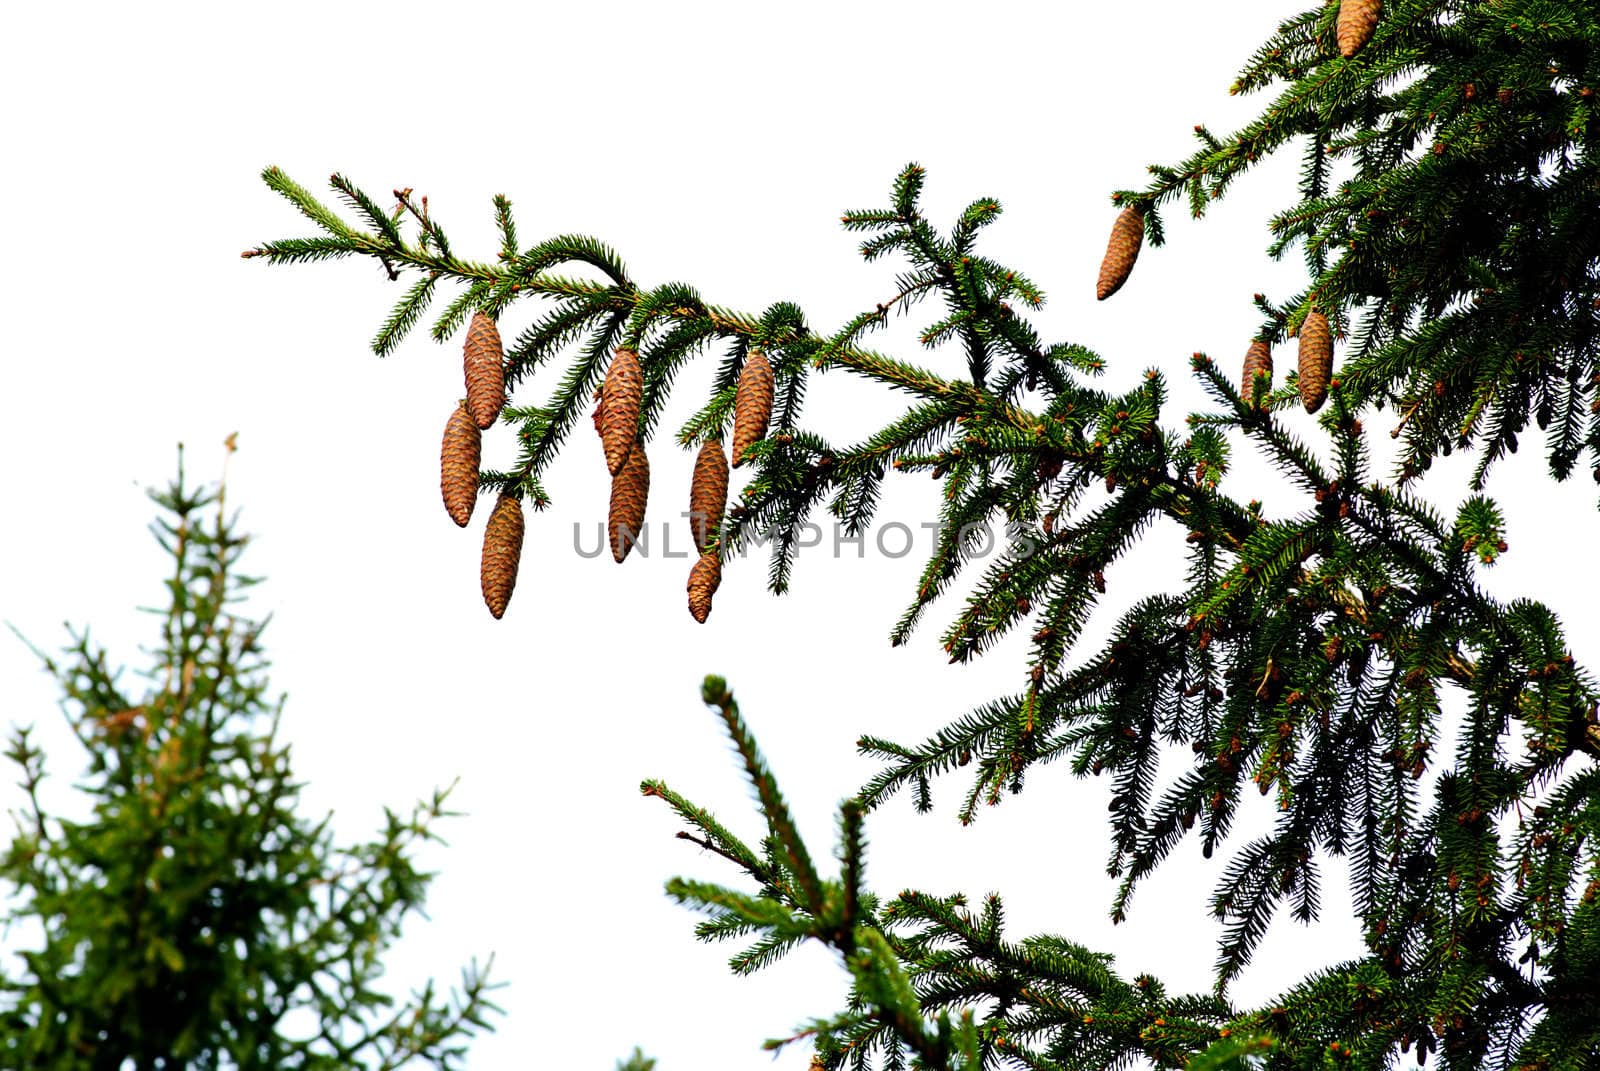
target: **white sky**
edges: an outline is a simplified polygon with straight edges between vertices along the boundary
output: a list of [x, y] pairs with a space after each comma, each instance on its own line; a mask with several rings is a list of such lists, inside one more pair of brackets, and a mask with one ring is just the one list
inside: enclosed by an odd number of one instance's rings
[[[1022, 644], [1012, 641], [971, 667], [947, 667], [935, 640], [957, 603], [941, 603], [909, 649], [886, 645], [921, 560], [808, 555], [787, 598], [764, 593], [764, 561], [731, 565], [707, 627], [684, 612], [685, 561], [584, 559], [572, 552], [573, 526], [603, 519], [607, 489], [598, 446], [584, 428], [548, 480], [555, 508], [530, 518], [519, 589], [503, 622], [483, 610], [476, 573], [486, 501], [462, 534], [438, 502], [438, 434], [460, 391], [459, 340], [435, 347], [422, 331], [384, 363], [366, 345], [400, 289], [368, 261], [276, 268], [237, 255], [259, 241], [313, 232], [256, 174], [272, 163], [319, 192], [338, 169], [385, 202], [398, 185], [426, 194], [461, 254], [493, 256], [492, 193], [513, 198], [523, 242], [575, 230], [613, 243], [642, 285], [684, 279], [715, 303], [757, 312], [774, 299], [798, 300], [822, 332], [891, 294], [895, 263], [863, 264], [837, 221], [841, 209], [879, 206], [906, 161], [928, 166], [927, 208], [942, 226], [979, 194], [1006, 205], [986, 248], [1047, 289], [1041, 334], [1098, 348], [1121, 384], [1158, 365], [1179, 385], [1170, 420], [1191, 405], [1187, 355], [1201, 348], [1234, 369], [1255, 327], [1251, 291], [1286, 296], [1302, 283], [1298, 261], [1268, 262], [1262, 220], [1290, 194], [1296, 159], [1265, 166], [1198, 228], [1169, 213], [1169, 246], [1146, 250], [1127, 289], [1100, 305], [1091, 290], [1113, 213], [1105, 195], [1188, 152], [1195, 121], [1225, 132], [1257, 103], [1226, 96], [1236, 66], [1295, 3], [1147, 4], [244, 5], [17, 5], [0, 46], [7, 351], [0, 367], [7, 553], [0, 557], [0, 615], [45, 648], [65, 639], [59, 622], [90, 623], [119, 660], [136, 664], [153, 620], [132, 610], [162, 597], [145, 487], [167, 481], [180, 439], [199, 479], [219, 472], [225, 435], [241, 433], [228, 493], [257, 539], [245, 569], [269, 577], [252, 606], [275, 617], [267, 638], [308, 815], [332, 809], [342, 840], [357, 840], [434, 786], [462, 779], [429, 907], [389, 960], [397, 989], [493, 951], [507, 1017], [474, 1047], [473, 1068], [606, 1067], [639, 1043], [669, 1070], [767, 1066], [759, 1042], [842, 1006], [844, 975], [817, 949], [741, 981], [660, 890], [674, 873], [733, 880], [731, 869], [672, 838], [678, 824], [635, 786], [655, 775], [753, 835], [756, 812], [696, 687], [707, 671], [728, 675], [815, 850], [831, 848], [835, 806], [875, 770], [852, 746], [863, 731], [911, 742], [1023, 680]], [[872, 886], [1006, 895], [1012, 936], [1057, 931], [1188, 990], [1206, 989], [1217, 930], [1203, 903], [1221, 867], [1187, 843], [1137, 898], [1129, 924], [1108, 924], [1106, 783], [1075, 783], [1064, 767], [1035, 771], [1027, 790], [963, 831], [952, 818], [965, 781], [936, 784], [937, 814], [919, 818], [899, 799], [868, 821]], [[1555, 489], [1532, 436], [1493, 488], [1509, 506], [1512, 551], [1488, 578], [1494, 591], [1544, 597], [1569, 621], [1578, 651], [1600, 622], [1571, 570], [1594, 508], [1588, 479]], [[1341, 883], [1330, 871], [1321, 926], [1278, 925], [1235, 993], [1248, 1003], [1359, 947]], [[39, 723], [61, 789], [80, 768], [45, 678], [21, 643], [0, 641], [6, 722]], [[838, 373], [815, 382], [807, 421], [844, 441], [889, 419], [905, 402]], [[1101, 625], [1138, 596], [1181, 577], [1180, 533], [1166, 530], [1116, 572]], [[651, 446], [654, 518], [684, 509], [692, 457], [663, 436]], [[933, 483], [894, 481], [879, 518], [916, 524], [935, 515]], [[1283, 511], [1298, 505], [1269, 472], [1242, 463], [1232, 487]], [[703, 401], [713, 358], [683, 374], [667, 430]], [[903, 329], [874, 343], [925, 363]], [[489, 464], [513, 454], [509, 431], [485, 439]], [[503, 317], [508, 339], [537, 311], [520, 304]], [[547, 396], [548, 374], [517, 400]], [[801, 1045], [777, 1066], [805, 1066]]]

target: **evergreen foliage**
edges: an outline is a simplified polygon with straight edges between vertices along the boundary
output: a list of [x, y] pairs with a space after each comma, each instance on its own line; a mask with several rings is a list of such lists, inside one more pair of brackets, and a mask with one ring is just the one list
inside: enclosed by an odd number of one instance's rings
[[[760, 886], [757, 896], [678, 882], [673, 893], [712, 912], [701, 936], [755, 935], [735, 969], [753, 969], [807, 938], [836, 947], [856, 978], [850, 1010], [813, 1028], [821, 1066], [960, 1066], [1103, 1067], [1140, 1057], [1168, 1067], [1194, 1059], [1222, 1030], [1270, 1038], [1269, 1067], [1383, 1067], [1402, 1051], [1452, 1067], [1600, 1067], [1600, 733], [1597, 686], [1545, 605], [1488, 596], [1478, 578], [1506, 549], [1500, 508], [1481, 492], [1487, 474], [1532, 422], [1547, 430], [1550, 467], [1558, 479], [1599, 454], [1600, 182], [1593, 150], [1600, 7], [1547, 0], [1390, 0], [1369, 38], [1337, 41], [1341, 3], [1326, 3], [1284, 23], [1248, 63], [1236, 91], [1279, 90], [1254, 120], [1229, 138], [1198, 128], [1201, 150], [1112, 199], [1136, 210], [1153, 247], [1164, 241], [1162, 207], [1180, 199], [1198, 216], [1256, 162], [1290, 147], [1307, 153], [1299, 191], [1274, 219], [1272, 255], [1303, 249], [1311, 283], [1282, 301], [1258, 296], [1261, 341], [1283, 341], [1316, 310], [1345, 342], [1310, 444], [1290, 429], [1299, 383], [1241, 390], [1202, 353], [1191, 364], [1213, 407], [1171, 427], [1160, 368], [1122, 394], [1095, 385], [1106, 361], [1073, 342], [1041, 339], [1026, 317], [1045, 297], [1025, 273], [982, 255], [977, 239], [1001, 206], [979, 197], [943, 232], [921, 213], [922, 167], [901, 171], [885, 206], [844, 215], [866, 258], [900, 257], [893, 296], [823, 334], [789, 301], [755, 315], [712, 305], [687, 283], [639, 286], [608, 245], [571, 234], [519, 248], [507, 199], [494, 200], [504, 242], [495, 264], [461, 258], [409, 190], [388, 215], [339, 175], [333, 184], [366, 222], [354, 227], [276, 168], [263, 177], [326, 233], [265, 244], [245, 254], [288, 263], [364, 254], [417, 278], [374, 344], [391, 350], [440, 281], [461, 287], [432, 328], [444, 340], [477, 308], [497, 316], [524, 296], [544, 298], [545, 310], [507, 349], [507, 390], [559, 359], [565, 370], [547, 403], [504, 411], [523, 448], [513, 469], [480, 474], [480, 488], [550, 505], [541, 483], [618, 346], [637, 352], [644, 376], [639, 435], [649, 442], [678, 369], [713, 346], [722, 360], [710, 397], [675, 435], [687, 449], [725, 435], [747, 355], [764, 352], [777, 376], [771, 430], [747, 455], [756, 471], [720, 528], [715, 553], [771, 540], [770, 587], [786, 589], [802, 523], [819, 509], [862, 531], [890, 470], [931, 473], [945, 491], [939, 540], [891, 640], [901, 644], [972, 561], [974, 525], [1002, 525], [1009, 547], [980, 574], [941, 637], [952, 661], [967, 661], [1016, 628], [1033, 635], [1025, 683], [913, 745], [866, 737], [859, 746], [885, 763], [843, 815], [845, 876], [833, 883], [817, 874], [725, 693], [708, 684], [760, 792], [770, 831], [758, 853], [667, 789], [649, 785]], [[1276, 801], [1278, 824], [1227, 862], [1211, 906], [1226, 923], [1212, 997], [1169, 998], [1157, 981], [1118, 982], [1103, 959], [1054, 937], [1005, 944], [999, 907], [913, 894], [882, 905], [860, 886], [860, 816], [903, 788], [926, 811], [934, 779], [966, 767], [965, 823], [1053, 759], [1110, 779], [1119, 919], [1138, 884], [1191, 832], [1209, 855], [1231, 830], [1246, 787]], [[1269, 1009], [1235, 1010], [1225, 996], [1278, 910], [1314, 919], [1326, 857], [1348, 857], [1368, 952], [1310, 976]], [[1082, 650], [1080, 635], [1122, 556], [1158, 523], [1189, 531], [1188, 587], [1136, 602], [1100, 650]], [[831, 443], [802, 423], [809, 377], [839, 370], [881, 383], [910, 399], [905, 412], [859, 443]], [[871, 332], [931, 296], [939, 300], [920, 342], [962, 354], [966, 377], [944, 377], [867, 345]], [[1478, 452], [1474, 495], [1443, 513], [1409, 483], [1454, 448]], [[1241, 502], [1219, 488], [1235, 449], [1256, 449], [1283, 474], [1280, 503]], [[1394, 474], [1382, 477], [1370, 421], [1393, 409], [1402, 450]], [[1157, 769], [1174, 747], [1192, 751], [1191, 766], [1166, 784]], [[1444, 716], [1452, 692], [1466, 713]]]
[[916, 1066], [963, 1071], [1008, 1063], [1023, 1067], [1075, 1069], [1122, 1067], [1141, 1056], [1163, 1066], [1216, 1069], [1244, 1067], [1246, 1058], [1276, 1052], [1271, 1013], [1239, 1013], [1218, 995], [1172, 996], [1154, 977], [1119, 978], [1107, 957], [1052, 934], [1014, 940], [1005, 933], [1003, 904], [992, 893], [976, 908], [963, 895], [939, 896], [908, 890], [886, 901], [865, 888], [864, 806], [859, 799], [846, 800], [840, 811], [839, 878], [821, 877], [724, 680], [708, 676], [702, 697], [723, 722], [758, 800], [768, 828], [757, 850], [661, 781], [645, 781], [640, 790], [670, 806], [689, 828], [677, 835], [735, 864], [756, 887], [751, 892], [682, 878], [668, 882], [668, 895], [708, 916], [695, 930], [703, 941], [750, 941], [729, 962], [735, 973], [751, 974], [805, 941], [819, 941], [839, 953], [853, 980], [847, 1009], [832, 1017], [814, 1020], [793, 1037], [767, 1043], [773, 1050], [801, 1040], [815, 1045], [814, 1067], [865, 1069], [881, 1056], [884, 1067], [903, 1067], [908, 1053]]
[[637, 1046], [627, 1059], [618, 1061], [616, 1071], [654, 1071], [656, 1064], [655, 1060], [645, 1055]]
[[414, 853], [446, 816], [447, 789], [402, 814], [389, 811], [375, 840], [337, 847], [327, 825], [295, 814], [299, 789], [277, 731], [282, 703], [269, 695], [260, 623], [239, 615], [233, 608], [254, 581], [235, 568], [247, 541], [224, 510], [224, 490], [187, 487], [180, 462], [178, 478], [152, 497], [162, 511], [152, 530], [173, 563], [158, 637], [138, 688], [131, 689], [87, 631], [75, 632], [63, 658], [39, 655], [60, 686], [67, 720], [88, 755], [88, 773], [74, 785], [90, 805], [84, 818], [51, 813], [44, 799], [45, 758], [25, 727], [13, 730], [7, 757], [16, 765], [27, 800], [0, 863], [6, 924], [22, 944], [20, 973], [0, 972], [0, 1067], [46, 1071], [148, 1071], [460, 1068], [468, 1040], [495, 1010], [486, 971], [469, 965], [460, 990], [441, 994], [432, 983], [401, 1003], [378, 989], [384, 955], [408, 915], [421, 909], [431, 876], [415, 867]]
[[1351, 340], [1341, 377], [1349, 407], [1390, 404], [1403, 412], [1402, 476], [1415, 475], [1455, 448], [1479, 450], [1476, 483], [1517, 444], [1531, 422], [1544, 433], [1551, 472], [1564, 479], [1586, 454], [1600, 481], [1600, 418], [1591, 407], [1600, 303], [1596, 87], [1600, 87], [1600, 12], [1587, 0], [1389, 0], [1370, 40], [1351, 59], [1342, 58], [1334, 44], [1340, 3], [1323, 4], [1285, 22], [1253, 55], [1231, 92], [1282, 88], [1256, 119], [1227, 137], [1196, 127], [1201, 149], [1177, 166], [1153, 166], [1151, 186], [1117, 195], [1149, 210], [1152, 242], [1162, 242], [1158, 205], [1177, 199], [1198, 216], [1259, 160], [1290, 147], [1304, 154], [1300, 197], [1272, 220], [1274, 256], [1300, 246], [1312, 281], [1307, 290], [1278, 303], [1263, 303], [1263, 337], [1284, 337], [1316, 303], [1336, 318]]

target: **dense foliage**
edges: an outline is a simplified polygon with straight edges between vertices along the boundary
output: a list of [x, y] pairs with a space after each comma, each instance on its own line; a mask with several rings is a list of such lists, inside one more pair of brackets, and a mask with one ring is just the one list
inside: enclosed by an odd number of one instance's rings
[[[1593, 150], [1600, 8], [1535, 0], [1395, 0], [1348, 56], [1336, 46], [1342, 7], [1378, 8], [1371, 0], [1343, 0], [1290, 19], [1258, 50], [1235, 89], [1281, 88], [1252, 124], [1226, 138], [1199, 128], [1200, 152], [1115, 198], [1159, 245], [1164, 204], [1183, 195], [1196, 215], [1253, 164], [1290, 145], [1307, 153], [1299, 192], [1274, 221], [1273, 254], [1301, 245], [1311, 277], [1305, 292], [1276, 301], [1261, 295], [1261, 342], [1279, 343], [1319, 316], [1348, 338], [1310, 444], [1291, 430], [1303, 378], [1239, 384], [1198, 353], [1191, 368], [1214, 402], [1176, 428], [1164, 422], [1165, 372], [1120, 395], [1094, 385], [1106, 361], [1076, 344], [1041, 339], [1026, 317], [1044, 296], [1027, 274], [983, 256], [977, 239], [1001, 207], [980, 197], [943, 233], [919, 209], [924, 170], [907, 166], [883, 207], [845, 214], [867, 259], [902, 258], [894, 295], [826, 334], [785, 301], [756, 316], [712, 305], [686, 283], [640, 287], [607, 245], [577, 235], [521, 246], [507, 199], [495, 198], [503, 242], [496, 263], [458, 257], [438, 222], [404, 190], [391, 213], [340, 175], [332, 183], [368, 229], [357, 229], [276, 168], [263, 177], [325, 232], [248, 251], [276, 263], [365, 255], [416, 278], [373, 343], [390, 351], [446, 283], [461, 286], [432, 327], [443, 341], [476, 309], [500, 319], [528, 296], [547, 305], [505, 351], [505, 384], [513, 391], [558, 358], [566, 365], [548, 401], [504, 411], [523, 448], [513, 469], [482, 473], [480, 489], [548, 506], [541, 482], [618, 348], [638, 352], [644, 381], [637, 435], [650, 442], [678, 369], [713, 345], [724, 355], [712, 395], [676, 436], [688, 448], [725, 435], [741, 369], [760, 350], [777, 373], [771, 432], [750, 451], [757, 471], [719, 528], [721, 555], [770, 537], [773, 590], [786, 587], [801, 524], [820, 507], [861, 531], [891, 470], [931, 473], [945, 491], [940, 541], [892, 638], [902, 643], [970, 561], [972, 525], [1004, 525], [1011, 551], [983, 569], [942, 637], [953, 661], [969, 659], [1015, 628], [1033, 634], [1025, 684], [915, 744], [862, 740], [886, 765], [844, 813], [845, 876], [831, 884], [818, 877], [720, 684], [707, 684], [760, 788], [770, 832], [757, 853], [684, 800], [651, 785], [760, 886], [756, 896], [679, 882], [673, 891], [713, 912], [702, 936], [755, 935], [735, 969], [760, 967], [800, 940], [823, 939], [844, 954], [857, 979], [847, 1012], [812, 1029], [821, 1065], [1101, 1068], [1141, 1059], [1180, 1067], [1218, 1040], [1266, 1037], [1270, 1067], [1385, 1066], [1401, 1051], [1454, 1066], [1587, 1067], [1600, 1062], [1600, 741], [1596, 685], [1544, 604], [1489, 597], [1477, 575], [1505, 551], [1502, 514], [1480, 484], [1531, 421], [1548, 428], [1550, 465], [1558, 478], [1600, 451], [1595, 338], [1600, 197]], [[1156, 979], [1117, 980], [1103, 959], [1053, 936], [1006, 942], [999, 907], [913, 893], [880, 905], [859, 885], [861, 815], [903, 787], [926, 810], [935, 778], [967, 769], [964, 822], [1058, 758], [1076, 773], [1110, 775], [1119, 916], [1137, 884], [1191, 831], [1209, 853], [1227, 838], [1247, 787], [1276, 800], [1276, 828], [1233, 852], [1211, 903], [1225, 925], [1213, 997], [1169, 998]], [[1367, 954], [1313, 974], [1268, 1008], [1233, 1009], [1225, 991], [1280, 908], [1308, 921], [1318, 913], [1323, 859], [1349, 857]], [[1127, 550], [1163, 522], [1189, 532], [1188, 587], [1139, 600], [1099, 650], [1080, 650], [1080, 632]], [[909, 396], [910, 408], [860, 443], [831, 443], [803, 424], [809, 378], [840, 369]], [[929, 296], [940, 302], [920, 341], [963, 354], [967, 376], [945, 377], [865, 346], [870, 332]], [[1437, 454], [1478, 450], [1478, 486], [1447, 515], [1407, 486]], [[1220, 486], [1235, 449], [1256, 449], [1283, 475], [1273, 501], [1239, 501]], [[1405, 450], [1391, 478], [1377, 475], [1371, 420], [1393, 409]], [[1173, 748], [1192, 753], [1190, 769], [1163, 783], [1157, 766]]]
[[[1283, 337], [1315, 304], [1349, 332], [1350, 344], [1340, 376], [1351, 409], [1387, 402], [1400, 410], [1403, 424], [1402, 478], [1426, 470], [1436, 456], [1469, 446], [1480, 453], [1476, 480], [1517, 445], [1531, 422], [1546, 434], [1550, 470], [1563, 479], [1586, 454], [1600, 481], [1600, 418], [1592, 404], [1600, 301], [1599, 159], [1600, 12], [1587, 0], [1389, 0], [1370, 40], [1352, 60], [1341, 59], [1333, 48], [1337, 4], [1312, 9], [1288, 21], [1258, 49], [1232, 89], [1236, 93], [1283, 87], [1255, 121], [1223, 138], [1197, 127], [1201, 149], [1177, 166], [1153, 166], [1151, 186], [1117, 196], [1148, 207], [1182, 199], [1197, 217], [1258, 160], [1291, 146], [1304, 153], [1300, 196], [1272, 221], [1274, 256], [1298, 245], [1305, 255], [1311, 285], [1280, 304], [1263, 302], [1263, 337]], [[1151, 220], [1152, 239], [1161, 240], [1158, 211]]]
[[5, 918], [22, 963], [0, 966], [0, 1066], [37, 1071], [150, 1071], [459, 1068], [468, 1040], [493, 1012], [486, 972], [469, 966], [461, 990], [444, 995], [429, 985], [401, 1003], [380, 988], [383, 955], [423, 900], [431, 876], [415, 867], [414, 852], [448, 813], [443, 791], [403, 815], [390, 811], [376, 839], [349, 847], [335, 845], [326, 820], [311, 821], [295, 812], [299, 792], [278, 727], [282, 706], [269, 695], [261, 637], [263, 623], [240, 616], [233, 607], [253, 580], [235, 571], [247, 540], [224, 511], [223, 490], [186, 487], [180, 466], [178, 480], [152, 496], [162, 511], [153, 531], [173, 561], [159, 632], [135, 691], [84, 630], [60, 658], [40, 655], [61, 688], [66, 717], [88, 755], [88, 770], [74, 785], [88, 806], [61, 815], [48, 807], [44, 757], [25, 726], [14, 729], [8, 753], [28, 800], [0, 863], [0, 885], [10, 901]]

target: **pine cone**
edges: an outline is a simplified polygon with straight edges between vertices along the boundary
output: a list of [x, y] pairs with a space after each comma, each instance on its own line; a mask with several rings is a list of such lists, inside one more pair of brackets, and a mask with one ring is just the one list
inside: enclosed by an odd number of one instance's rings
[[711, 612], [713, 595], [720, 585], [721, 575], [721, 563], [717, 553], [702, 554], [691, 570], [687, 586], [689, 611], [696, 621], [703, 624]]
[[452, 520], [461, 528], [469, 523], [477, 495], [479, 466], [481, 458], [481, 432], [467, 410], [466, 402], [462, 401], [451, 414], [444, 432], [441, 450], [441, 491], [445, 507]]
[[503, 616], [515, 586], [520, 559], [525, 527], [519, 499], [502, 492], [486, 525], [480, 574], [483, 597], [492, 615], [497, 619]]
[[713, 440], [703, 444], [696, 459], [690, 495], [689, 517], [694, 544], [701, 555], [705, 554], [720, 524], [726, 504], [729, 481], [729, 467], [719, 441]]
[[643, 444], [635, 441], [627, 452], [622, 465], [612, 481], [608, 525], [614, 560], [620, 564], [642, 535], [649, 484], [649, 464]]
[[486, 429], [493, 425], [505, 403], [503, 359], [501, 340], [495, 322], [481, 311], [474, 313], [468, 329], [463, 356], [468, 409], [479, 429]]
[[642, 374], [637, 355], [632, 349], [618, 348], [606, 373], [599, 412], [600, 429], [609, 473], [614, 477], [621, 471], [638, 434], [638, 420], [642, 395]]
[[774, 401], [775, 377], [769, 361], [759, 350], [752, 350], [749, 355], [739, 377], [736, 390], [732, 459], [735, 468], [745, 460], [743, 456], [748, 447], [764, 438], [771, 415]]
[[1339, 51], [1343, 57], [1350, 58], [1363, 47], [1370, 39], [1381, 13], [1381, 0], [1341, 0], [1336, 27], [1336, 34]]
[[1104, 301], [1122, 287], [1132, 271], [1144, 238], [1144, 215], [1136, 206], [1129, 206], [1120, 213], [1113, 226], [1097, 283], [1097, 298]]
[[1298, 386], [1304, 408], [1310, 413], [1315, 413], [1323, 404], [1326, 398], [1332, 363], [1332, 338], [1329, 324], [1324, 314], [1314, 308], [1306, 316], [1299, 330], [1299, 351]]
[[1273, 374], [1273, 367], [1270, 344], [1266, 341], [1257, 339], [1251, 343], [1244, 360], [1241, 392], [1247, 405], [1251, 404], [1254, 397], [1256, 376], [1264, 376], [1270, 390]]

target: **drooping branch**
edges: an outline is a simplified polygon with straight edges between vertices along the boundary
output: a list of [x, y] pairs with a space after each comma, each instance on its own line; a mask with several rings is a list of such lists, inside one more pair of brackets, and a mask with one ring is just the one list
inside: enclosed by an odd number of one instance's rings
[[[828, 336], [814, 332], [799, 307], [780, 301], [758, 316], [712, 306], [682, 283], [641, 290], [604, 244], [571, 235], [502, 256], [496, 266], [453, 259], [437, 222], [416, 209], [418, 239], [330, 230], [331, 247], [270, 243], [252, 253], [281, 261], [357, 252], [464, 287], [434, 327], [447, 336], [474, 307], [498, 315], [525, 295], [556, 303], [506, 351], [507, 385], [577, 348], [548, 404], [504, 411], [524, 449], [514, 471], [482, 474], [482, 487], [547, 503], [537, 479], [580, 419], [616, 348], [637, 352], [644, 379], [638, 441], [648, 443], [678, 368], [713, 342], [728, 347], [709, 399], [676, 436], [686, 447], [722, 437], [738, 404], [738, 379], [753, 352], [769, 354], [776, 384], [771, 429], [743, 455], [756, 471], [718, 529], [717, 555], [765, 538], [773, 543], [772, 587], [786, 587], [800, 528], [824, 504], [856, 531], [864, 529], [888, 472], [931, 472], [945, 490], [939, 537], [895, 640], [899, 643], [976, 557], [971, 534], [999, 520], [1007, 526], [1005, 553], [987, 567], [942, 639], [954, 662], [975, 656], [1012, 628], [1034, 628], [1026, 689], [985, 706], [916, 747], [864, 740], [889, 766], [863, 793], [870, 805], [909, 784], [921, 808], [931, 805], [931, 777], [974, 764], [963, 820], [1021, 786], [1027, 769], [1066, 756], [1078, 773], [1111, 772], [1116, 782], [1113, 867], [1127, 879], [1119, 904], [1198, 820], [1207, 853], [1227, 837], [1246, 780], [1278, 798], [1280, 824], [1218, 891], [1218, 912], [1232, 919], [1218, 977], [1224, 981], [1242, 968], [1281, 901], [1305, 919], [1316, 913], [1318, 852], [1358, 854], [1373, 954], [1379, 962], [1421, 971], [1445, 948], [1470, 947], [1474, 963], [1497, 970], [1520, 929], [1514, 913], [1494, 922], [1495, 939], [1463, 941], [1482, 914], [1418, 908], [1408, 897], [1418, 881], [1447, 880], [1454, 821], [1468, 833], [1453, 857], [1472, 860], [1470, 877], [1506, 886], [1488, 817], [1503, 815], [1562, 773], [1574, 753], [1597, 755], [1592, 682], [1573, 662], [1554, 616], [1535, 603], [1499, 604], [1473, 578], [1503, 550], [1493, 503], [1470, 500], [1451, 524], [1405, 490], [1372, 478], [1359, 390], [1336, 378], [1319, 428], [1335, 449], [1327, 465], [1290, 431], [1278, 411], [1297, 404], [1297, 384], [1247, 398], [1201, 354], [1192, 366], [1219, 408], [1191, 415], [1183, 433], [1162, 425], [1165, 379], [1157, 369], [1119, 396], [1091, 385], [1105, 362], [1077, 345], [1042, 343], [1008, 298], [1033, 308], [1044, 298], [1021, 274], [976, 255], [970, 233], [999, 210], [988, 200], [962, 217], [950, 239], [937, 236], [915, 205], [923, 173], [912, 165], [898, 179], [889, 209], [847, 214], [846, 225], [875, 234], [862, 245], [869, 258], [894, 249], [913, 261], [896, 293], [941, 295], [946, 315], [922, 334], [924, 346], [962, 346], [971, 379], [949, 378], [864, 346], [864, 334], [885, 322], [887, 306], [875, 305]], [[1160, 522], [1178, 522], [1189, 534], [1190, 588], [1136, 605], [1101, 652], [1064, 669], [1118, 559]], [[913, 408], [857, 443], [838, 447], [801, 425], [807, 377], [841, 369], [912, 396]], [[1451, 774], [1484, 787], [1423, 809], [1410, 784], [1434, 762], [1446, 681], [1468, 693], [1471, 742]], [[1252, 444], [1316, 505], [1278, 518], [1221, 490], [1235, 442]], [[1196, 765], [1160, 796], [1156, 782], [1163, 744], [1189, 744]], [[1539, 743], [1529, 761], [1509, 763], [1500, 751], [1521, 730]], [[552, 273], [574, 262], [606, 277], [591, 283]], [[1380, 934], [1376, 921], [1405, 907], [1408, 921]], [[807, 911], [819, 909], [813, 879], [802, 882]], [[328, 211], [301, 206], [319, 224]]]

